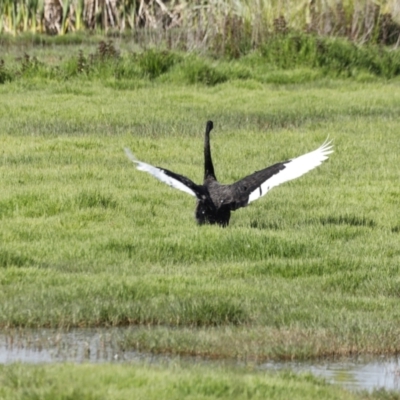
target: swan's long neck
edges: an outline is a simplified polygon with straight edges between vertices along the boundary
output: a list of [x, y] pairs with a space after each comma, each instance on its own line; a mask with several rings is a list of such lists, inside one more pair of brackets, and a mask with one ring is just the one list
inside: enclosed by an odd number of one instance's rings
[[210, 143], [210, 133], [213, 128], [213, 124], [212, 121], [208, 121], [206, 127], [205, 135], [204, 148], [204, 169], [205, 167], [204, 180], [208, 178], [212, 178], [216, 180], [214, 169], [211, 156]]

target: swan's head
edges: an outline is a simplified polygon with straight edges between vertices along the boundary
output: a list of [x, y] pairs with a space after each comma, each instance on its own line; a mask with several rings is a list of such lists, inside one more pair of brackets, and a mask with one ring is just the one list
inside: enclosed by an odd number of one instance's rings
[[207, 121], [206, 128], [206, 130], [208, 133], [212, 131], [211, 130], [213, 129], [213, 122], [211, 121]]

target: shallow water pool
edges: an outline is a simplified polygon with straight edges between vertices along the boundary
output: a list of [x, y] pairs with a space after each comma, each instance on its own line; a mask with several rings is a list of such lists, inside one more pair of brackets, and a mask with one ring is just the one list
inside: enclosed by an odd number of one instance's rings
[[[56, 331], [47, 329], [37, 330], [13, 330], [6, 333], [0, 333], [0, 364], [19, 362], [25, 363], [86, 362], [96, 363], [107, 362], [119, 363], [126, 362], [156, 362], [174, 360], [178, 357], [158, 356], [132, 351], [122, 351], [120, 344], [123, 336], [129, 328], [110, 328], [106, 329], [75, 329], [67, 331]], [[271, 361], [258, 365], [259, 369], [268, 371], [291, 370], [298, 373], [309, 372], [325, 379], [330, 383], [337, 384], [351, 390], [371, 390], [381, 388], [391, 390], [400, 391], [400, 357], [359, 357], [337, 360], [330, 360], [311, 362], [289, 362]], [[192, 362], [201, 362], [198, 358]]]

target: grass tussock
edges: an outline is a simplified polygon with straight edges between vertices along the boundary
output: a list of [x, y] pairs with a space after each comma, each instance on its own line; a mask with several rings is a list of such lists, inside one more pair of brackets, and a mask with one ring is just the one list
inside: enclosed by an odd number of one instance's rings
[[9, 251], [4, 249], [0, 249], [0, 267], [5, 268], [13, 266], [16, 267], [20, 267], [25, 266], [31, 264], [33, 260], [31, 260], [27, 257], [22, 254]]
[[364, 217], [360, 217], [356, 215], [342, 215], [337, 217], [335, 216], [330, 216], [321, 218], [321, 222], [323, 225], [330, 224], [336, 225], [340, 225], [359, 226], [372, 227], [376, 226], [376, 222], [372, 219], [369, 219]]
[[81, 209], [98, 207], [106, 209], [109, 208], [117, 208], [117, 202], [113, 199], [111, 195], [104, 195], [97, 191], [92, 192], [84, 191], [79, 194], [76, 197], [75, 203], [77, 207]]
[[[373, 342], [365, 337], [363, 329], [355, 323], [349, 331], [338, 326], [334, 333], [326, 329], [312, 330], [296, 327], [288, 329], [284, 328], [261, 328], [250, 330], [246, 327], [205, 327], [193, 329], [181, 328], [177, 329], [173, 337], [168, 333], [168, 329], [164, 327], [150, 328], [140, 327], [127, 332], [121, 342], [122, 348], [158, 354], [178, 354], [182, 356], [188, 356], [203, 357], [209, 359], [233, 359], [248, 363], [252, 362], [259, 363], [270, 359], [279, 360], [304, 360], [354, 356], [362, 354], [391, 354], [399, 350], [398, 329], [394, 324], [388, 330], [380, 331], [381, 327], [376, 327]], [[379, 343], [382, 337], [383, 341]]]

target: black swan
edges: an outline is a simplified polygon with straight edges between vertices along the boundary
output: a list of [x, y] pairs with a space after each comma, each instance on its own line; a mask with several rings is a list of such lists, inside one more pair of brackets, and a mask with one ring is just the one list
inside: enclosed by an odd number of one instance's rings
[[198, 224], [218, 224], [226, 227], [229, 223], [231, 211], [244, 207], [253, 201], [265, 195], [269, 190], [278, 185], [301, 176], [319, 165], [328, 158], [328, 154], [333, 152], [330, 142], [326, 142], [317, 149], [301, 156], [287, 161], [277, 163], [264, 169], [257, 171], [230, 185], [223, 185], [218, 182], [215, 174], [211, 156], [210, 143], [210, 133], [213, 128], [213, 121], [208, 121], [206, 125], [204, 148], [204, 181], [202, 185], [197, 185], [186, 177], [160, 167], [155, 167], [136, 159], [129, 149], [125, 148], [126, 154], [131, 161], [137, 164], [137, 170], [148, 172], [156, 178], [172, 187], [183, 191], [198, 198], [195, 214]]

